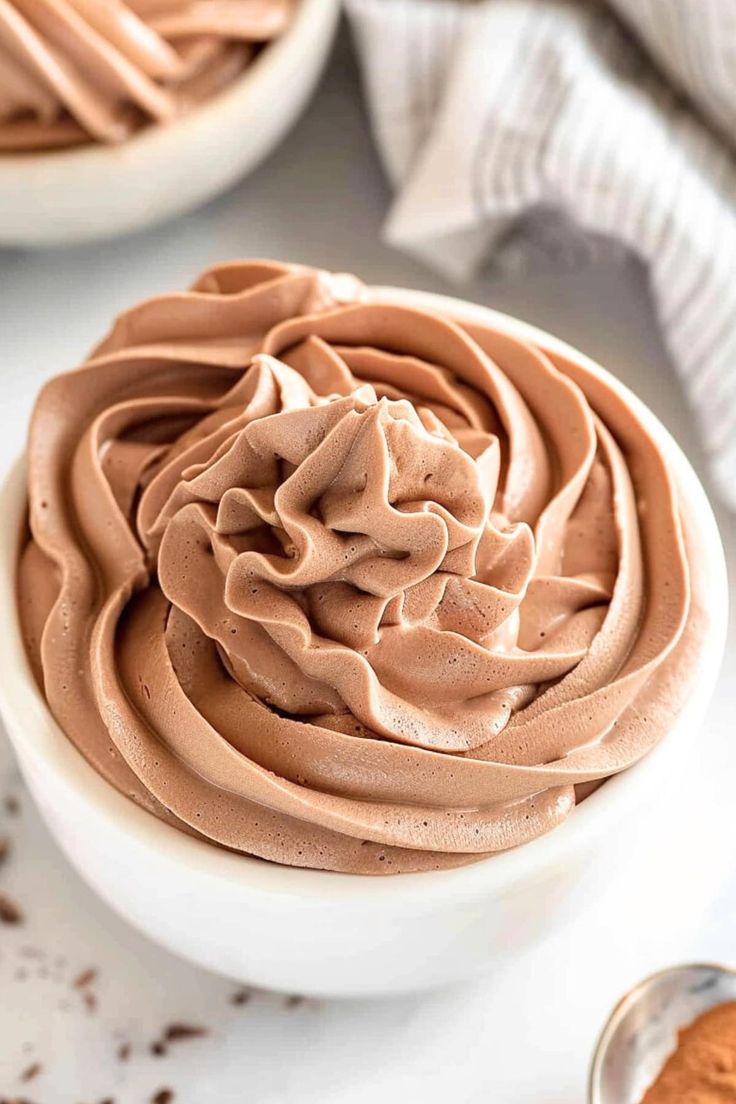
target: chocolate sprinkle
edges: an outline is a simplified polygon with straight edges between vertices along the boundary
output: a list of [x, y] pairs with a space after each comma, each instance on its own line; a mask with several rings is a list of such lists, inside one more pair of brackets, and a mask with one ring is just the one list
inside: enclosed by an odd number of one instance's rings
[[76, 978], [73, 983], [73, 987], [79, 989], [83, 989], [95, 980], [98, 972], [96, 968], [92, 967], [81, 972]]
[[150, 1044], [150, 1052], [157, 1057], [164, 1056], [167, 1052], [167, 1047], [170, 1043], [204, 1037], [209, 1034], [208, 1029], [201, 1026], [180, 1022], [173, 1022], [163, 1030], [161, 1038]]
[[162, 1088], [153, 1095], [151, 1099], [151, 1104], [170, 1104], [174, 1099], [174, 1092], [169, 1088]]
[[200, 1026], [177, 1022], [171, 1024], [165, 1029], [164, 1036], [165, 1041], [170, 1043], [175, 1041], [191, 1039], [203, 1037], [208, 1034], [208, 1030]]
[[20, 909], [15, 902], [5, 895], [0, 894], [0, 924], [9, 925], [17, 925], [22, 923], [24, 918]]
[[230, 999], [230, 1003], [237, 1006], [241, 1006], [246, 1004], [250, 1001], [252, 994], [250, 990], [246, 989], [240, 989], [231, 995]]
[[40, 1074], [42, 1070], [42, 1066], [40, 1062], [35, 1062], [26, 1068], [20, 1075], [20, 1081], [26, 1083], [30, 1081]]
[[117, 1051], [117, 1057], [119, 1061], [126, 1061], [129, 1059], [131, 1052], [131, 1047], [129, 1043], [122, 1043], [119, 1047]]
[[2, 865], [7, 859], [10, 853], [10, 840], [6, 837], [0, 837], [0, 865]]

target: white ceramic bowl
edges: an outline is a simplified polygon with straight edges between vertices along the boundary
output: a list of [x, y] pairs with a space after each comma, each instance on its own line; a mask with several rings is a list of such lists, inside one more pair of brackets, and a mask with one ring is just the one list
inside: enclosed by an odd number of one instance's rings
[[[710, 580], [711, 622], [691, 695], [668, 736], [634, 768], [607, 781], [555, 831], [520, 848], [457, 870], [382, 878], [319, 872], [281, 866], [221, 850], [162, 823], [111, 788], [81, 757], [55, 723], [35, 685], [24, 654], [17, 622], [14, 580], [19, 538], [25, 522], [26, 499], [23, 464], [16, 465], [0, 495], [4, 523], [0, 548], [0, 706], [25, 779], [58, 843], [87, 882], [118, 912], [157, 942], [204, 967], [247, 983], [311, 995], [358, 996], [407, 992], [458, 980], [498, 966], [567, 923], [613, 881], [625, 886], [626, 871], [633, 858], [656, 863], [667, 846], [668, 829], [683, 815], [675, 778], [692, 756], [720, 664], [725, 638], [728, 598], [724, 559], [718, 531], [703, 489], [681, 451], [654, 416], [623, 386], [616, 383], [666, 450], [701, 546], [697, 550], [698, 570]], [[564, 353], [613, 382], [606, 371], [561, 342], [505, 315], [438, 296], [390, 290], [392, 299], [499, 326]]]
[[279, 39], [269, 44], [233, 85], [172, 125], [147, 127], [119, 146], [90, 145], [68, 150], [0, 155], [0, 245], [35, 247], [70, 244], [100, 238], [108, 238], [139, 230], [192, 209], [219, 194], [259, 164], [284, 136], [308, 101], [324, 66], [338, 20], [340, 0], [301, 0], [291, 25]]

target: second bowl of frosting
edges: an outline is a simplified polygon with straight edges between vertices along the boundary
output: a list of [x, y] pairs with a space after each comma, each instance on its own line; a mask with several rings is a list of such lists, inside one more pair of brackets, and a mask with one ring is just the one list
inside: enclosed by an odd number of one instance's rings
[[65, 244], [135, 231], [192, 208], [221, 192], [250, 170], [278, 143], [305, 104], [321, 72], [337, 21], [338, 0], [205, 0], [196, 4], [177, 0], [120, 0], [103, 4], [90, 0], [1, 0], [0, 5], [0, 246]]

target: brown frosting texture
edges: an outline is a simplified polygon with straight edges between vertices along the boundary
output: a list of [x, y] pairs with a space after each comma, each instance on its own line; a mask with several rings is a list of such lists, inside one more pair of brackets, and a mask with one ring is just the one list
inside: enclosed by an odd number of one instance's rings
[[259, 46], [279, 36], [289, 23], [295, 0], [0, 0], [0, 151], [38, 150], [89, 142], [120, 143], [146, 123], [167, 123], [224, 88], [247, 67]]
[[26, 647], [50, 708], [69, 738], [108, 780], [158, 816], [224, 846], [282, 863], [341, 871], [381, 873], [444, 868], [527, 842], [558, 825], [601, 780], [636, 763], [666, 731], [684, 698], [703, 622], [690, 576], [678, 493], [658, 446], [620, 393], [578, 365], [502, 332], [382, 300], [355, 280], [293, 265], [246, 261], [207, 271], [191, 292], [153, 299], [126, 313], [84, 366], [51, 379], [37, 400], [29, 440], [30, 529], [19, 568], [19, 600]]

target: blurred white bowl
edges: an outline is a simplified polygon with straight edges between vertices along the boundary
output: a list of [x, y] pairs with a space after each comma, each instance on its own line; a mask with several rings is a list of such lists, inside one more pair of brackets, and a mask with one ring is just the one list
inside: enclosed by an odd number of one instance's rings
[[190, 210], [219, 194], [258, 165], [282, 139], [305, 106], [321, 74], [333, 39], [339, 13], [339, 0], [301, 0], [287, 32], [266, 47], [233, 85], [172, 124], [145, 128], [117, 147], [92, 144], [72, 149], [39, 153], [0, 154], [0, 245], [35, 247], [65, 245], [130, 233]]
[[[0, 493], [4, 522], [0, 543], [0, 708], [26, 781], [53, 835], [77, 870], [111, 907], [164, 947], [212, 970], [245, 983], [317, 996], [371, 996], [425, 989], [507, 965], [509, 960], [585, 915], [605, 892], [632, 893], [632, 866], [656, 895], [656, 871], [675, 863], [678, 878], [683, 878], [684, 854], [673, 845], [677, 825], [683, 821], [683, 797], [678, 782], [697, 753], [705, 712], [723, 656], [728, 604], [725, 564], [718, 530], [704, 491], [683, 453], [651, 412], [619, 382], [573, 348], [511, 317], [437, 295], [375, 288], [374, 295], [498, 327], [561, 352], [604, 377], [626, 397], [664, 448], [693, 524], [698, 570], [709, 583], [709, 629], [699, 656], [692, 692], [665, 739], [635, 767], [609, 780], [580, 805], [560, 827], [533, 842], [463, 868], [441, 872], [378, 878], [292, 868], [225, 851], [163, 823], [114, 790], [86, 763], [57, 725], [31, 675], [18, 627], [15, 580], [19, 541], [27, 523], [24, 464], [18, 463]], [[641, 926], [648, 923], [648, 902], [641, 901]]]

